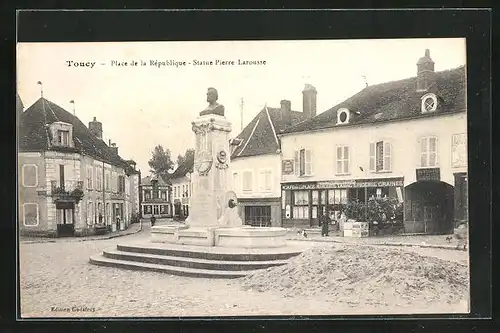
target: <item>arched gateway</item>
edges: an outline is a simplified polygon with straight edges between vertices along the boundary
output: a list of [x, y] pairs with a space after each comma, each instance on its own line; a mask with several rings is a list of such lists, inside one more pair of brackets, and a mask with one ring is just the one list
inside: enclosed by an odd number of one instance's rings
[[452, 233], [454, 226], [454, 187], [447, 183], [436, 180], [420, 180], [405, 187], [405, 233], [445, 234]]

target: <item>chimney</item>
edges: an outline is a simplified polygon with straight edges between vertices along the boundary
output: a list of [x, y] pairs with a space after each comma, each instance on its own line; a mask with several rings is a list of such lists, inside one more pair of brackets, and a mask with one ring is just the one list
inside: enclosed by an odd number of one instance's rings
[[424, 56], [419, 59], [417, 63], [417, 92], [424, 92], [428, 91], [431, 86], [435, 83], [435, 79], [434, 64], [435, 64], [431, 58], [429, 49], [426, 49]]
[[110, 147], [113, 152], [117, 155], [118, 155], [118, 146], [117, 148], [116, 143], [111, 143], [111, 139], [110, 141]]
[[304, 90], [302, 91], [303, 95], [303, 114], [305, 115], [306, 119], [309, 119], [315, 116], [316, 116], [316, 101], [317, 93], [316, 88], [309, 84], [306, 84]]
[[281, 117], [285, 126], [291, 126], [292, 124], [291, 104], [292, 103], [288, 100], [283, 100], [280, 102], [281, 106]]
[[96, 120], [96, 116], [95, 118], [94, 116], [93, 121], [89, 122], [89, 129], [98, 139], [102, 139], [103, 130], [102, 129], [102, 123]]

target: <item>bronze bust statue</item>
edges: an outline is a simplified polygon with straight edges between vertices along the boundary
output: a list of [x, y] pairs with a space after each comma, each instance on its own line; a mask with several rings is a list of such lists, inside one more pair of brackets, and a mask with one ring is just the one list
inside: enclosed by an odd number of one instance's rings
[[207, 93], [207, 101], [209, 104], [206, 109], [199, 113], [200, 117], [201, 116], [213, 114], [217, 115], [224, 116], [224, 106], [218, 103], [217, 104], [218, 97], [218, 93], [216, 89], [212, 87], [209, 87]]

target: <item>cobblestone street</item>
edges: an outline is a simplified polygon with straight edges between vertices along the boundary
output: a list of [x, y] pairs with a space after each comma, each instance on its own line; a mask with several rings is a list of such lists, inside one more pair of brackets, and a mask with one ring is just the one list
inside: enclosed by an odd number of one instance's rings
[[[136, 234], [112, 239], [80, 242], [30, 243], [20, 243], [20, 268], [21, 314], [22, 318], [35, 317], [97, 317], [120, 316], [142, 317], [147, 316], [173, 317], [184, 316], [288, 315], [339, 314], [397, 313], [415, 313], [416, 309], [373, 306], [373, 308], [354, 308], [331, 299], [326, 299], [302, 297], [284, 298], [277, 294], [243, 289], [238, 280], [214, 280], [173, 276], [157, 273], [133, 271], [89, 265], [89, 257], [117, 244], [134, 240], [148, 240], [150, 227], [146, 224], [143, 231]], [[433, 249], [409, 248], [401, 251], [414, 251], [427, 256], [434, 256], [453, 261], [467, 261], [467, 252]], [[435, 309], [422, 305], [419, 309], [426, 312], [436, 312], [463, 311], [463, 304], [455, 306], [445, 305], [440, 309]]]

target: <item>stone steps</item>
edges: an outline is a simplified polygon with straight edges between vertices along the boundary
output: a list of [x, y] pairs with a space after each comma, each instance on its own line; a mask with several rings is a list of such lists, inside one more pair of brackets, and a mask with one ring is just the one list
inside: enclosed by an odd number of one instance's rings
[[285, 247], [278, 249], [274, 248], [266, 249], [248, 249], [173, 245], [149, 243], [145, 244], [136, 244], [118, 245], [114, 248], [104, 250], [103, 253], [90, 258], [90, 264], [136, 270], [160, 272], [175, 275], [209, 278], [235, 278], [242, 277], [256, 270], [269, 268], [286, 264], [288, 259], [301, 253], [302, 249]]
[[96, 265], [128, 269], [133, 270], [157, 272], [175, 275], [190, 277], [217, 278], [237, 278], [242, 277], [253, 271], [231, 271], [209, 270], [181, 267], [157, 264], [138, 262], [133, 261], [112, 259], [99, 255], [90, 258], [90, 263]]
[[117, 250], [105, 250], [103, 253], [103, 257], [111, 259], [122, 260], [146, 263], [180, 267], [210, 270], [241, 271], [261, 269], [285, 264], [288, 262], [284, 260], [260, 261], [231, 261], [213, 260], [194, 258], [149, 254], [128, 252]]
[[234, 261], [258, 261], [281, 260], [285, 260], [295, 256], [301, 253], [302, 249], [293, 249], [287, 248], [255, 250], [250, 249], [209, 247], [176, 245], [172, 244], [164, 245], [141, 245], [130, 244], [126, 245], [117, 245], [118, 250], [126, 252], [145, 253], [169, 256], [195, 258], [211, 260]]

